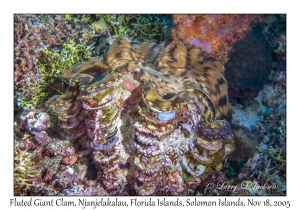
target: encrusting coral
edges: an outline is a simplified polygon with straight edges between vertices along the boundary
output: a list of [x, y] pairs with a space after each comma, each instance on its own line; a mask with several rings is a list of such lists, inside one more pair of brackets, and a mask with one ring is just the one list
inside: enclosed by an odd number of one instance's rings
[[115, 41], [104, 56], [92, 58], [85, 62], [74, 65], [64, 72], [63, 77], [69, 81], [69, 90], [62, 95], [53, 97], [45, 104], [58, 114], [56, 125], [58, 133], [65, 139], [78, 142], [83, 150], [91, 149], [95, 165], [105, 188], [110, 195], [119, 195], [126, 189], [134, 190], [138, 195], [185, 195], [187, 187], [193, 183], [196, 186], [213, 171], [221, 169], [223, 161], [227, 154], [234, 150], [234, 143], [230, 127], [231, 117], [231, 107], [228, 101], [226, 80], [224, 76], [224, 68], [221, 62], [210, 56], [201, 49], [175, 41], [168, 45], [148, 42], [137, 44], [131, 44], [126, 38], [122, 37]]
[[178, 14], [173, 16], [173, 23], [175, 24], [175, 28], [172, 29], [172, 35], [173, 39], [182, 41], [186, 43], [191, 43], [198, 47], [202, 48], [215, 57], [227, 62], [229, 54], [232, 50], [233, 45], [244, 38], [250, 30], [251, 32], [252, 24], [263, 20], [263, 15], [232, 15], [228, 14], [218, 15], [211, 15], [213, 14], [205, 15], [202, 14], [198, 15], [184, 15]]

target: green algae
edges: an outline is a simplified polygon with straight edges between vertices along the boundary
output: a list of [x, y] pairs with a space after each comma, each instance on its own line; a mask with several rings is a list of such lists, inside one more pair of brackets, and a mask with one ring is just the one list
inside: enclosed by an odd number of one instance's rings
[[29, 100], [25, 100], [19, 99], [17, 104], [24, 109], [29, 109], [34, 108], [38, 105], [44, 102], [48, 97], [49, 89], [54, 82], [58, 80], [62, 80], [62, 73], [71, 66], [79, 62], [86, 60], [91, 57], [95, 55], [94, 48], [94, 43], [87, 46], [83, 42], [76, 43], [72, 38], [68, 43], [64, 43], [61, 51], [56, 50], [48, 46], [44, 48], [42, 54], [46, 57], [43, 59], [44, 63], [39, 63], [39, 67], [38, 70], [44, 77], [42, 81], [38, 83], [36, 88], [37, 94], [32, 96]]

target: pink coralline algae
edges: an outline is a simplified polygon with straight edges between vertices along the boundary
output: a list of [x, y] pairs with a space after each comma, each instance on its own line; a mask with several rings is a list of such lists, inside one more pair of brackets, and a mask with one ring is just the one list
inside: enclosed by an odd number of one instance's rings
[[[66, 154], [66, 148], [61, 152], [55, 152], [52, 148], [58, 148], [60, 143], [50, 142], [45, 148], [49, 157], [43, 165], [48, 169], [49, 181], [53, 179], [54, 164], [62, 170], [55, 176], [64, 177], [56, 183], [69, 195], [95, 195], [98, 190], [92, 192], [90, 186], [83, 186], [74, 191], [74, 181], [81, 178], [76, 177], [73, 164], [80, 164], [82, 159], [91, 158], [93, 163], [87, 168], [97, 174], [89, 182], [95, 182], [92, 186], [98, 186], [102, 195], [187, 195], [190, 188], [196, 188], [202, 180], [214, 171], [221, 170], [226, 156], [234, 150], [234, 142], [230, 127], [231, 118], [231, 107], [228, 101], [227, 88], [223, 64], [200, 49], [177, 41], [173, 42], [169, 45], [151, 43], [131, 44], [128, 39], [121, 37], [113, 43], [106, 55], [93, 58], [85, 62], [73, 66], [64, 72], [64, 78], [69, 81], [69, 90], [62, 95], [53, 97], [47, 101], [46, 106], [50, 107], [57, 115], [55, 126], [57, 134], [61, 139], [70, 143], [70, 150]], [[50, 167], [49, 163], [55, 163]], [[85, 176], [93, 176], [89, 173]], [[88, 162], [84, 161], [85, 167]], [[27, 120], [27, 124], [32, 121]]]

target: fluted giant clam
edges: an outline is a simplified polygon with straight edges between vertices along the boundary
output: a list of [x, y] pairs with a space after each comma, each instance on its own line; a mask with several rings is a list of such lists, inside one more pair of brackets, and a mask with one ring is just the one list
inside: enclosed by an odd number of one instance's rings
[[146, 42], [138, 44], [131, 44], [127, 38], [120, 37], [111, 46], [106, 54], [75, 65], [65, 71], [63, 77], [69, 81], [69, 89], [64, 95], [52, 97], [46, 104], [58, 114], [57, 123], [57, 129], [62, 138], [71, 139], [79, 142], [83, 148], [93, 148], [92, 155], [102, 182], [111, 195], [117, 195], [126, 188], [133, 189], [140, 195], [185, 195], [187, 186], [196, 185], [215, 170], [220, 170], [224, 159], [234, 148], [230, 124], [232, 118], [231, 107], [228, 101], [226, 80], [224, 76], [224, 68], [223, 64], [199, 48], [184, 44], [178, 41], [173, 41], [169, 45]]

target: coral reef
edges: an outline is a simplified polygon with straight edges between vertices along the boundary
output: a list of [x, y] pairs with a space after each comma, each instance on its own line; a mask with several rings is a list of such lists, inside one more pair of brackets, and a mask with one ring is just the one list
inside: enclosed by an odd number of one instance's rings
[[47, 99], [50, 91], [47, 89], [61, 76], [61, 72], [71, 65], [93, 56], [93, 46], [91, 42], [102, 36], [108, 36], [104, 33], [95, 31], [94, 27], [87, 21], [83, 21], [88, 16], [82, 15], [14, 15], [14, 48], [15, 54], [14, 59], [15, 67], [14, 71], [15, 87], [15, 102], [17, 106], [25, 109], [34, 108], [39, 105]]
[[[38, 72], [39, 55], [41, 55], [42, 49], [44, 46], [41, 36], [37, 31], [37, 27], [32, 23], [33, 15], [17, 15], [13, 18], [15, 19], [14, 26], [14, 50], [15, 54], [14, 57], [15, 69], [14, 73], [15, 83], [15, 89], [16, 93], [15, 97], [19, 97], [18, 101], [20, 102], [23, 107], [26, 107], [25, 101], [29, 101], [32, 97], [40, 94], [42, 88], [42, 84], [44, 80], [44, 76]], [[33, 103], [30, 103], [27, 107], [31, 108]]]
[[233, 45], [239, 41], [244, 39], [246, 35], [252, 28], [252, 24], [262, 21], [264, 17], [263, 15], [226, 15], [228, 14], [220, 15], [188, 15], [178, 14], [173, 16], [173, 23], [175, 24], [175, 28], [172, 29], [172, 35], [173, 39], [183, 41], [187, 43], [191, 43], [198, 47], [200, 47], [204, 49], [215, 57], [221, 59], [226, 62], [228, 61], [228, 56], [232, 49]]
[[76, 152], [75, 146], [72, 141], [58, 139], [53, 137], [50, 129], [50, 116], [44, 109], [40, 110], [25, 110], [19, 117], [19, 123], [16, 121], [15, 128], [15, 155], [14, 159], [15, 163], [15, 169], [14, 173], [15, 179], [15, 195], [56, 195], [65, 188], [71, 188], [78, 184], [79, 185], [85, 181], [85, 178], [89, 164], [86, 158], [87, 153], [81, 152]]
[[[174, 15], [175, 32], [185, 27], [187, 33], [194, 33], [192, 29], [197, 21], [204, 26], [198, 30], [210, 28], [209, 38], [168, 42], [167, 34], [169, 23], [161, 24], [168, 16], [151, 15], [15, 15], [15, 101], [14, 144], [14, 195], [40, 196], [44, 195], [75, 196], [121, 195], [286, 195], [286, 57], [285, 15]], [[247, 35], [254, 23], [259, 21], [265, 17], [253, 33], [264, 33], [273, 53], [271, 72], [261, 89], [228, 87], [227, 81], [231, 67], [224, 68], [224, 61], [228, 61], [228, 55]], [[248, 45], [251, 52], [256, 43]], [[131, 36], [127, 38], [117, 36], [122, 34]], [[168, 43], [150, 43], [163, 40]], [[209, 53], [197, 47], [205, 48]], [[241, 59], [247, 63], [249, 59]]]
[[[234, 195], [286, 195], [286, 65], [285, 48], [286, 44], [285, 37], [285, 15], [267, 15], [262, 30], [270, 43], [273, 54], [272, 67], [267, 82], [259, 92], [247, 94], [243, 91], [240, 91], [239, 101], [229, 88], [230, 100], [233, 105], [233, 122], [242, 125], [247, 126], [257, 138], [258, 142], [257, 148], [259, 153], [255, 154], [245, 162], [237, 162], [227, 161], [225, 165], [225, 170], [231, 180], [226, 180], [234, 185], [245, 182], [249, 187], [235, 192]], [[262, 188], [260, 189], [254, 186], [263, 186], [266, 185], [270, 189]], [[236, 152], [238, 149], [238, 143], [236, 140]]]
[[[265, 15], [264, 21], [257, 25], [252, 32], [249, 33], [244, 40], [236, 44], [234, 48], [235, 52], [230, 56], [232, 60], [225, 65], [226, 69], [226, 77], [229, 82], [229, 94], [230, 102], [234, 105], [240, 104], [246, 107], [255, 100], [259, 93], [264, 87], [267, 84], [274, 86], [276, 91], [285, 92], [286, 58], [285, 52], [286, 50], [286, 19], [285, 15]], [[249, 57], [249, 55], [257, 49], [261, 49], [252, 55], [250, 59], [245, 59], [242, 55]], [[260, 46], [255, 48], [256, 42], [260, 43]], [[261, 104], [259, 97], [257, 103]], [[257, 71], [257, 69], [261, 69], [261, 71]], [[260, 59], [259, 56], [263, 56]], [[251, 61], [253, 58], [255, 61]], [[267, 112], [270, 110], [264, 110]]]

